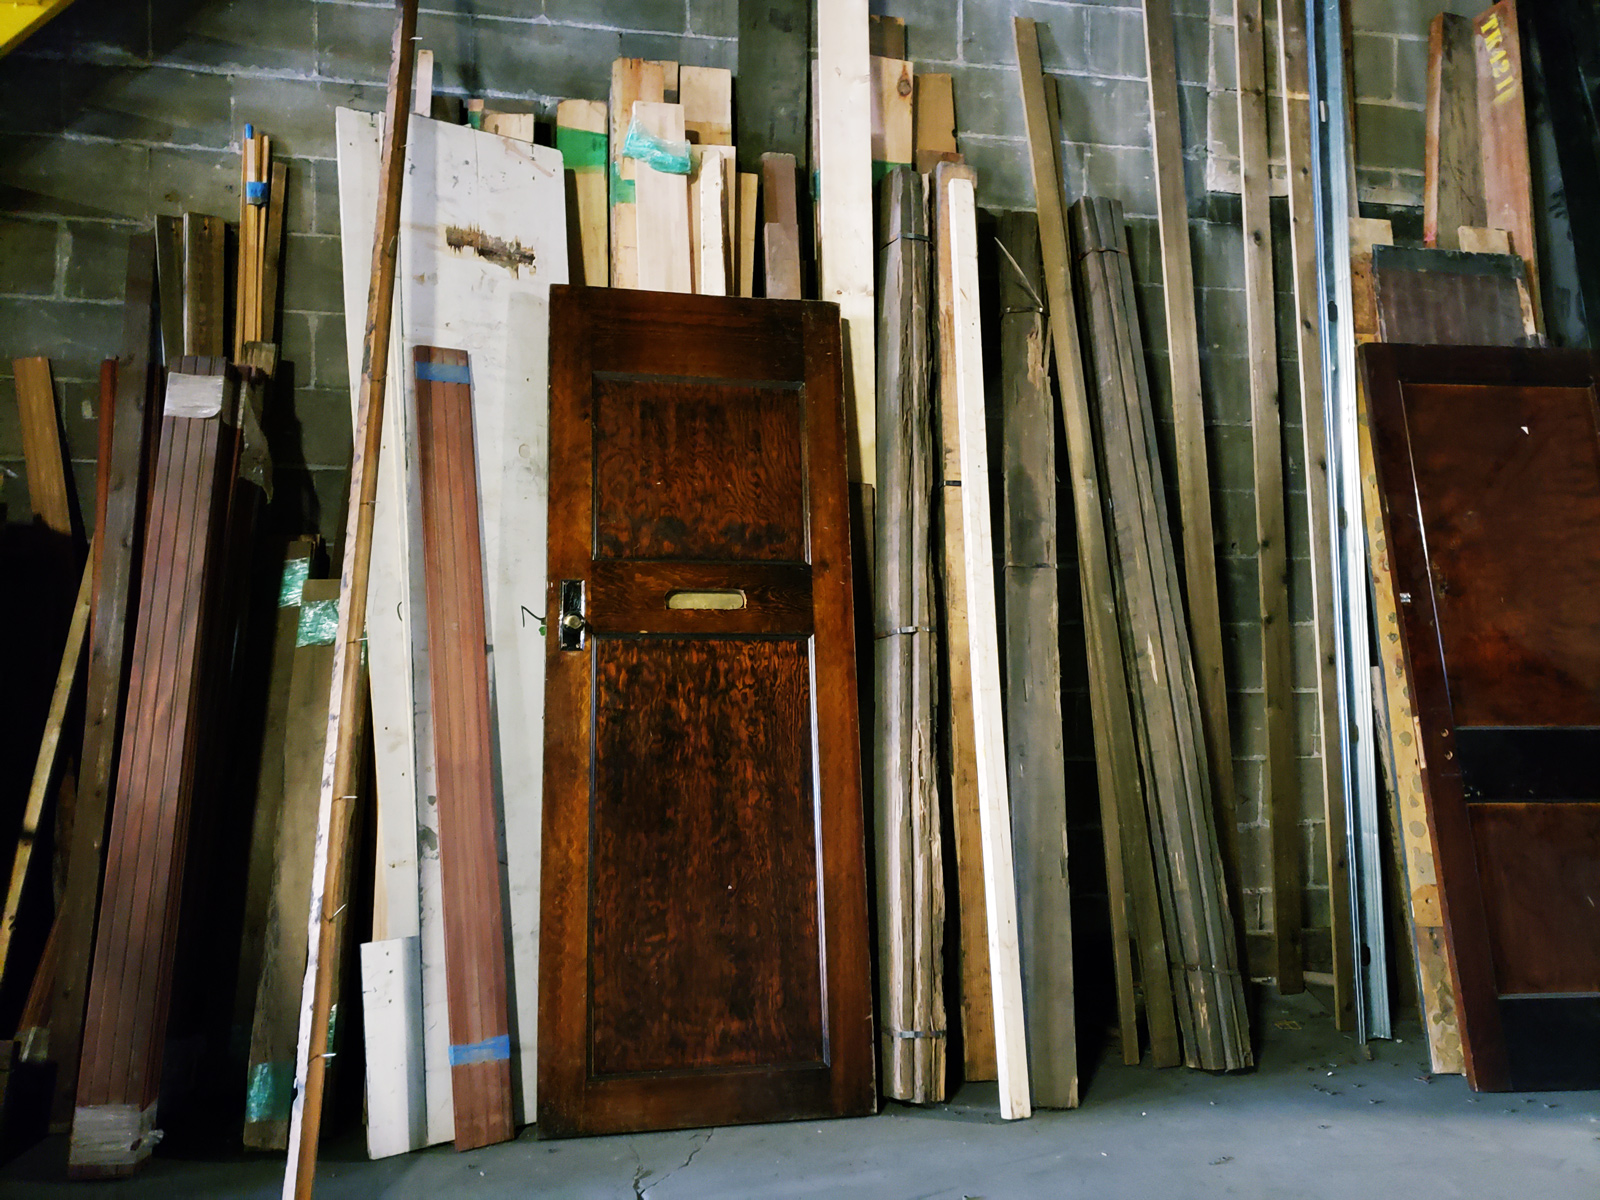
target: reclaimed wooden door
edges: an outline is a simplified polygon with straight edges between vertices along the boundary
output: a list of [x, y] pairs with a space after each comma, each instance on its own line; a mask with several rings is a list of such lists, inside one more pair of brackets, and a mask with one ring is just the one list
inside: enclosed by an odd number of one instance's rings
[[590, 1134], [871, 1113], [875, 1097], [839, 320], [833, 305], [556, 286], [552, 289], [548, 637], [537, 1120], [542, 1135]]
[[1400, 628], [1411, 669], [1425, 792], [1470, 1084], [1478, 1091], [1600, 1086], [1600, 666], [1600, 432], [1595, 359], [1583, 352], [1480, 347], [1373, 345], [1361, 349]]

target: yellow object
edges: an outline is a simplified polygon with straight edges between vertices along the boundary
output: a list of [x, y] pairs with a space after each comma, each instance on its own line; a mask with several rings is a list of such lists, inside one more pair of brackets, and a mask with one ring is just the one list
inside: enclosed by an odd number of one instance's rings
[[9, 53], [32, 33], [69, 5], [72, 0], [12, 0], [12, 2], [0, 2], [0, 56]]

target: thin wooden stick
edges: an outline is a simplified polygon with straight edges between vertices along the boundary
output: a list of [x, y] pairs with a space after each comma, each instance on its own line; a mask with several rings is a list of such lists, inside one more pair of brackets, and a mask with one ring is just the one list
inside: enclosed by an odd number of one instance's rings
[[283, 1187], [284, 1200], [307, 1200], [313, 1193], [327, 1058], [310, 1047], [326, 1047], [333, 985], [340, 959], [344, 849], [350, 833], [357, 782], [355, 772], [364, 726], [362, 647], [372, 540], [378, 453], [382, 430], [406, 140], [409, 120], [418, 0], [396, 0], [396, 22], [388, 87], [381, 172], [382, 185], [375, 231], [357, 435], [352, 463], [345, 560], [342, 573], [339, 616], [310, 917], [311, 935], [297, 1059], [297, 1077], [301, 1079], [291, 1116], [290, 1150]]

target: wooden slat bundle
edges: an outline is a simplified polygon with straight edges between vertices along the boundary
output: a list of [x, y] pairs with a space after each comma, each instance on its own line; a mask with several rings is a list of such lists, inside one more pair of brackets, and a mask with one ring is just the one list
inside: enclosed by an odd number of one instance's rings
[[101, 882], [101, 859], [121, 725], [128, 636], [138, 601], [135, 588], [144, 520], [145, 476], [154, 404], [148, 403], [156, 250], [152, 234], [137, 234], [129, 241], [124, 326], [110, 414], [110, 444], [100, 463], [101, 485], [107, 500], [97, 521], [84, 731], [73, 826], [68, 846], [66, 880], [58, 914], [58, 959], [50, 1005], [49, 1056], [58, 1064], [51, 1128], [69, 1127], [75, 1102], [86, 997]]
[[[946, 692], [943, 745], [951, 799], [957, 886], [959, 983], [965, 1078], [971, 1081], [996, 1079], [997, 1072], [979, 812], [972, 724], [972, 700], [958, 424], [955, 366], [952, 341], [941, 332], [938, 342], [938, 417], [940, 430], [941, 604], [939, 613]], [[940, 253], [937, 263], [937, 294], [944, 297], [956, 287], [949, 256]], [[946, 215], [936, 208], [937, 221]]]
[[482, 565], [469, 366], [464, 352], [420, 346], [414, 348], [422, 515], [439, 822], [439, 856], [444, 888], [452, 1078], [457, 1149], [463, 1150], [508, 1139], [513, 1135], [509, 1031], [501, 905], [502, 876], [496, 842]]
[[1008, 778], [1015, 857], [1019, 935], [1033, 1102], [1038, 1107], [1066, 1108], [1078, 1105], [1073, 946], [1068, 870], [1066, 777], [1060, 664], [1054, 416], [1046, 359], [1037, 219], [1032, 213], [1012, 213], [1001, 219], [1000, 351], [1003, 394], [1005, 647]]
[[1205, 1069], [1234, 1069], [1251, 1065], [1251, 1047], [1234, 923], [1221, 861], [1204, 754], [1203, 729], [1169, 523], [1120, 204], [1087, 198], [1072, 207], [1097, 385], [1099, 445], [1108, 497], [1108, 528], [1119, 595], [1123, 650], [1131, 683], [1158, 864], [1165, 864], [1163, 894], [1175, 992], [1192, 1060]]
[[165, 411], [162, 423], [148, 534], [141, 569], [141, 603], [132, 656], [127, 712], [106, 866], [104, 914], [96, 939], [69, 1165], [72, 1177], [89, 1178], [128, 1174], [151, 1153], [190, 812], [206, 741], [200, 729], [213, 637], [226, 553], [227, 518], [236, 461], [236, 386], [222, 358], [182, 360], [169, 378]]
[[[1073, 295], [1050, 100], [1046, 93], [1034, 21], [1017, 17], [1014, 27], [1040, 235], [1051, 334], [1072, 485], [1099, 795], [1114, 938], [1119, 939], [1117, 910], [1127, 895], [1131, 900], [1153, 1057], [1157, 1065], [1176, 1065], [1181, 1052], [1168, 967], [1168, 948], [1149, 837], [1130, 705], [1129, 684], [1118, 637], [1118, 617], [1102, 512], [1102, 485], [1095, 453]], [[1138, 1061], [1136, 1034], [1124, 1026], [1124, 1061]], [[1131, 965], [1118, 954], [1118, 989], [1131, 988]]]
[[338, 604], [338, 581], [303, 579], [296, 585], [285, 583], [295, 602], [281, 611], [294, 614], [295, 627], [289, 641], [291, 665], [289, 685], [278, 727], [279, 742], [266, 748], [278, 758], [281, 792], [274, 813], [270, 886], [258, 972], [250, 987], [253, 1005], [243, 1143], [255, 1149], [282, 1149], [287, 1146], [301, 986], [309, 933], [304, 917], [309, 897]]
[[884, 500], [876, 508], [878, 569], [873, 608], [877, 691], [874, 788], [882, 1074], [885, 1095], [917, 1103], [939, 1102], [945, 1096], [946, 1024], [942, 974], [944, 926], [943, 862], [933, 729], [936, 688], [932, 573], [928, 538], [933, 486], [932, 449], [929, 239], [922, 181], [910, 168], [891, 171], [880, 187], [882, 243], [878, 285], [882, 301], [878, 347], [878, 469]]

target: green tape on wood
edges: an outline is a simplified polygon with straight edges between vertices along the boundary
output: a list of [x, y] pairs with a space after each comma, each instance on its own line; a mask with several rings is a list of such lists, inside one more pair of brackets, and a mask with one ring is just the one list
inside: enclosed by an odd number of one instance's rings
[[301, 607], [299, 625], [296, 642], [296, 646], [323, 645], [332, 645], [336, 640], [338, 625], [338, 599], [304, 602]]
[[246, 1122], [251, 1123], [289, 1120], [291, 1113], [293, 1092], [294, 1066], [293, 1062], [269, 1062], [258, 1064], [251, 1070], [247, 1096]]
[[287, 559], [282, 578], [279, 601], [280, 607], [297, 607], [301, 604], [302, 590], [309, 575], [310, 556]]
[[608, 140], [606, 133], [558, 126], [556, 132], [556, 147], [563, 157], [565, 169], [577, 171], [603, 170], [607, 163]]
[[636, 186], [634, 180], [623, 178], [620, 173], [620, 167], [618, 162], [613, 162], [611, 166], [610, 187], [610, 202], [613, 207], [619, 204], [631, 204], [636, 202]]

